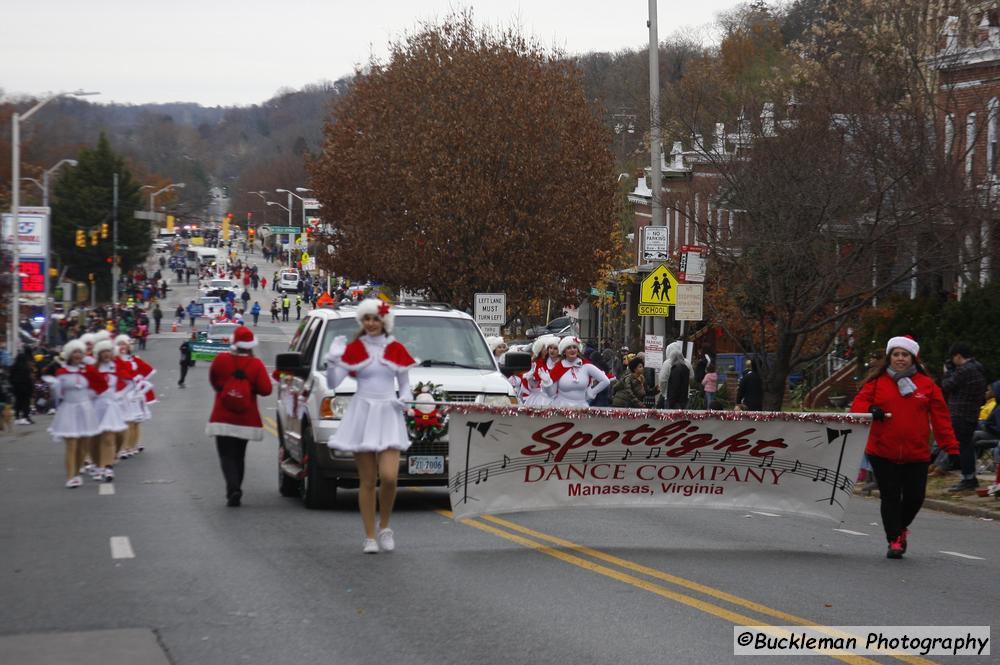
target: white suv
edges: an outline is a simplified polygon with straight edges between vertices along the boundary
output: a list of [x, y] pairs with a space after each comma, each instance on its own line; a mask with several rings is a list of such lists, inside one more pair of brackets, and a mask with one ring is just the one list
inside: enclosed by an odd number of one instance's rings
[[[337, 429], [357, 386], [349, 377], [334, 391], [326, 382], [326, 355], [333, 338], [342, 335], [351, 338], [359, 329], [353, 304], [313, 310], [301, 323], [291, 342], [290, 352], [277, 355], [276, 369], [291, 377], [279, 383], [277, 394], [278, 461], [279, 491], [283, 496], [301, 496], [308, 508], [330, 507], [335, 502], [337, 487], [357, 487], [357, 473], [351, 453], [330, 450], [325, 443]], [[473, 318], [446, 305], [427, 303], [407, 303], [394, 306], [394, 336], [405, 345], [417, 363], [409, 372], [411, 386], [429, 381], [446, 389], [449, 401], [504, 405], [517, 404], [512, 385], [502, 373]], [[448, 480], [448, 434], [432, 442], [416, 442], [401, 455], [399, 479], [400, 485], [446, 485]], [[523, 364], [508, 356], [505, 372], [527, 369], [529, 359], [523, 354]]]
[[283, 293], [288, 292], [299, 292], [301, 289], [301, 285], [300, 274], [294, 270], [285, 270], [280, 272], [277, 287], [278, 291]]

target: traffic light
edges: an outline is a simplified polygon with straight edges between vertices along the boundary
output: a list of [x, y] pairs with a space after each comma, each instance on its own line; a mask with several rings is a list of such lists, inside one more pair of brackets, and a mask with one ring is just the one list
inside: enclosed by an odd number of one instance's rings
[[76, 236], [75, 245], [78, 247], [86, 247], [86, 243], [85, 232], [82, 230], [76, 230]]
[[106, 257], [106, 263], [111, 264], [113, 263], [113, 261], [112, 257], [108, 256], [110, 257]]
[[100, 238], [103, 240], [108, 238], [108, 223], [102, 223], [100, 229]]
[[97, 246], [99, 239], [99, 231], [93, 229], [90, 233], [91, 246]]
[[248, 231], [248, 235], [251, 239], [252, 238], [256, 235], [256, 230], [253, 228], [249, 228]]

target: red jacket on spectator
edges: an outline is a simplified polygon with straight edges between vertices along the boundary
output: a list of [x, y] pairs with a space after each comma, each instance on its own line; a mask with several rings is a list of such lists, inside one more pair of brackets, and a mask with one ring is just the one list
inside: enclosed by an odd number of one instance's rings
[[886, 372], [866, 382], [852, 403], [851, 412], [868, 413], [872, 406], [879, 407], [892, 417], [872, 423], [865, 452], [895, 463], [930, 462], [929, 434], [932, 427], [938, 447], [952, 454], [958, 454], [959, 446], [953, 430], [949, 411], [940, 388], [925, 374], [918, 372], [911, 378], [917, 389], [908, 396], [901, 396], [896, 382]]

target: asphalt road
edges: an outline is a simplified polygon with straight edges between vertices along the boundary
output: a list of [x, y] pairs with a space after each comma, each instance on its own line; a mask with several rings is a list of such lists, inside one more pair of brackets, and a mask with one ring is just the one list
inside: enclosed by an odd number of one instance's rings
[[[394, 520], [397, 552], [361, 555], [362, 531], [352, 490], [332, 511], [310, 511], [277, 493], [275, 436], [250, 445], [242, 508], [227, 508], [213, 443], [202, 433], [212, 402], [205, 362], [190, 371], [187, 390], [176, 389], [178, 334], [153, 337], [144, 356], [160, 370], [155, 378], [160, 401], [145, 429], [146, 453], [119, 463], [113, 486], [89, 482], [77, 490], [64, 490], [61, 448], [44, 433], [47, 417], [0, 442], [0, 663], [30, 663], [31, 644], [66, 645], [62, 654], [33, 662], [99, 662], [110, 663], [155, 662], [135, 655], [143, 648], [160, 651], [178, 665], [266, 663], [732, 663], [734, 624], [912, 625], [986, 625], [1000, 617], [995, 591], [1000, 573], [1000, 529], [984, 520], [924, 511], [916, 521], [906, 559], [886, 561], [877, 502], [855, 498], [842, 524], [755, 513], [691, 510], [587, 510], [531, 513], [453, 522], [445, 490], [401, 490]], [[270, 364], [295, 324], [271, 325], [266, 316], [257, 330], [262, 342], [258, 353]], [[955, 658], [881, 658], [848, 662], [950, 662]], [[753, 662], [791, 663], [796, 657], [757, 657]], [[265, 409], [273, 429], [273, 404]]]

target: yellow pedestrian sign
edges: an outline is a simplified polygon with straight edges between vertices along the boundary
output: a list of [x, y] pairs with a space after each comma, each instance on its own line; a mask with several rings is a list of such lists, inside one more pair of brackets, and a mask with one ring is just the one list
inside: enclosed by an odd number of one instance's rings
[[676, 305], [676, 289], [678, 281], [665, 264], [661, 264], [644, 278], [641, 284], [639, 308], [638, 315], [643, 316], [667, 316], [669, 312], [669, 305]]

